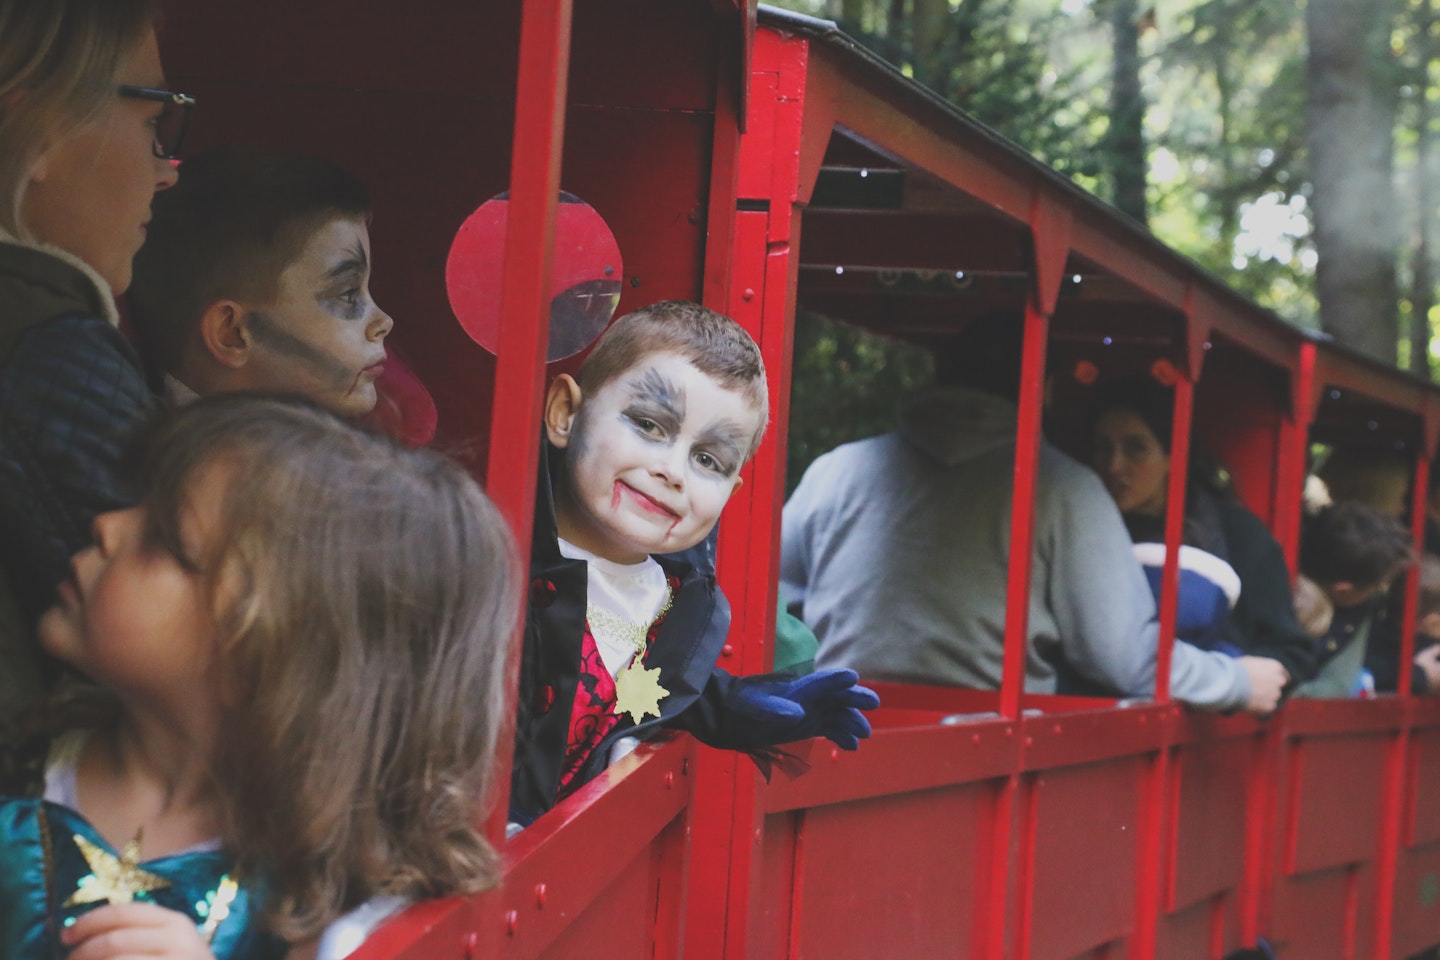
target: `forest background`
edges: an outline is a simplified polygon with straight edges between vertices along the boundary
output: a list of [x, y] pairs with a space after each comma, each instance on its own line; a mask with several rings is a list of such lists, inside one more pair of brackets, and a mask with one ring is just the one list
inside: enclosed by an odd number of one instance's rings
[[[1440, 362], [1435, 340], [1437, 262], [1436, 105], [1440, 95], [1440, 0], [1050, 0], [777, 0], [780, 6], [829, 19], [917, 80], [1145, 225], [1163, 241], [1280, 316], [1428, 378]], [[814, 317], [800, 317], [797, 332], [790, 480], [793, 484], [813, 456], [845, 440], [890, 429], [895, 395], [924, 382], [928, 364], [917, 352]]]

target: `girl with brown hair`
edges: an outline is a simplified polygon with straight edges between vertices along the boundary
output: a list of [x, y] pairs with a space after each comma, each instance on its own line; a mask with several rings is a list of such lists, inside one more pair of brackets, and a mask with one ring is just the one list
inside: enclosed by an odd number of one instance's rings
[[45, 773], [45, 798], [0, 799], [0, 955], [48, 958], [63, 946], [86, 958], [133, 954], [175, 957], [266, 958], [300, 954], [337, 917], [380, 896], [410, 899], [477, 891], [497, 881], [497, 857], [476, 826], [477, 812], [495, 779], [490, 763], [500, 722], [506, 642], [517, 613], [512, 544], [496, 509], [460, 467], [433, 452], [410, 450], [355, 428], [322, 409], [258, 395], [232, 394], [207, 398], [166, 416], [148, 434], [139, 462], [140, 505], [96, 518], [95, 545], [79, 553], [39, 629], [45, 649], [99, 684], [111, 709], [101, 723], [56, 738]]

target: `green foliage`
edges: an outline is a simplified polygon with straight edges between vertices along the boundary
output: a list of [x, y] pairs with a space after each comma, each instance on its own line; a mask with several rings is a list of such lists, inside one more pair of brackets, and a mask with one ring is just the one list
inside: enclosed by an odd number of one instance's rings
[[895, 427], [897, 404], [902, 398], [932, 380], [932, 359], [924, 348], [874, 335], [860, 328], [836, 322], [819, 315], [800, 311], [796, 319], [787, 464], [787, 495], [798, 484], [806, 468], [818, 456], [843, 443], [886, 432]]
[[1176, 16], [1172, 35], [1155, 53], [1164, 76], [1149, 117], [1152, 158], [1152, 225], [1158, 235], [1241, 292], [1302, 325], [1314, 325], [1316, 309], [1313, 293], [1314, 252], [1308, 237], [1308, 184], [1304, 167], [1305, 71], [1303, 17], [1297, 5], [1279, 0], [1202, 0]]
[[[1145, 206], [1151, 231], [1241, 292], [1301, 326], [1317, 326], [1311, 187], [1305, 143], [1307, 43], [1303, 5], [1289, 0], [1140, 0], [1138, 29], [1148, 187]], [[1108, 115], [1113, 57], [1111, 19], [1127, 8], [1116, 0], [777, 0], [785, 6], [831, 18], [886, 59], [1094, 193], [1112, 197], [1117, 141]], [[1419, 129], [1430, 130], [1440, 84], [1440, 16], [1436, 0], [1386, 0], [1372, 4], [1377, 17], [1400, 11], [1390, 42], [1394, 86], [1400, 105], [1395, 157], [1403, 249], [1398, 252], [1403, 290], [1398, 314], [1426, 313], [1433, 299], [1422, 296], [1430, 273], [1412, 290], [1417, 248], [1428, 263], [1435, 242], [1440, 193], [1427, 187], [1440, 181], [1440, 156], [1428, 152]], [[1422, 226], [1430, 239], [1427, 248], [1419, 243]]]
[[[884, 58], [979, 120], [1069, 176], [1094, 179], [1102, 169], [1099, 139], [1104, 127], [1097, 127], [1086, 98], [1097, 95], [1083, 82], [1084, 64], [1063, 66], [1050, 55], [1071, 23], [1052, 5], [1038, 9], [1017, 0], [939, 0], [941, 30], [937, 37], [916, 36], [909, 19], [894, 16], [904, 3], [865, 4], [855, 19], [847, 19], [844, 10], [835, 12], [841, 27]], [[813, 8], [802, 0], [784, 4], [800, 9]]]

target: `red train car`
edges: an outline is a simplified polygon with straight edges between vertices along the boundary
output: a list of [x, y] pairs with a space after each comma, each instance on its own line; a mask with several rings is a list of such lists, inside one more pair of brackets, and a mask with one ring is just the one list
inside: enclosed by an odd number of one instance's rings
[[[1420, 535], [1428, 470], [1440, 431], [1440, 391], [1307, 336], [1234, 294], [1128, 220], [903, 76], [826, 23], [733, 0], [535, 0], [252, 3], [173, 5], [161, 43], [175, 85], [200, 96], [194, 146], [242, 141], [322, 153], [353, 167], [375, 190], [375, 295], [398, 320], [392, 338], [439, 406], [439, 444], [470, 455], [523, 542], [529, 533], [552, 275], [572, 253], [554, 237], [559, 189], [585, 198], [611, 227], [625, 260], [620, 310], [669, 297], [698, 299], [737, 318], [760, 342], [771, 380], [772, 429], [721, 522], [718, 572], [735, 614], [723, 665], [739, 674], [764, 670], [771, 659], [795, 310], [799, 307], [926, 346], [944, 342], [968, 317], [1000, 305], [1023, 310], [1026, 338], [1011, 542], [1029, 544], [1044, 377], [1086, 360], [1109, 374], [1169, 361], [1177, 373], [1175, 455], [1183, 463], [1190, 427], [1232, 465], [1238, 491], [1294, 558], [1310, 440], [1384, 435], [1414, 462], [1414, 525]], [[1153, 700], [1129, 704], [1024, 694], [1022, 684], [1029, 551], [1011, 556], [1005, 682], [997, 692], [883, 684], [875, 735], [854, 755], [807, 743], [808, 773], [764, 781], [747, 761], [679, 737], [643, 747], [507, 844], [504, 887], [479, 898], [417, 905], [378, 932], [356, 957], [930, 958], [1219, 958], [1264, 936], [1286, 960], [1409, 957], [1440, 943], [1440, 701], [1401, 696], [1289, 704], [1268, 721], [1193, 713], [1171, 702], [1163, 664]], [[508, 230], [492, 251], [499, 359], [467, 339], [446, 302], [445, 262], [458, 227], [481, 202], [509, 190]], [[1175, 600], [1165, 595], [1161, 632], [1170, 633]]]

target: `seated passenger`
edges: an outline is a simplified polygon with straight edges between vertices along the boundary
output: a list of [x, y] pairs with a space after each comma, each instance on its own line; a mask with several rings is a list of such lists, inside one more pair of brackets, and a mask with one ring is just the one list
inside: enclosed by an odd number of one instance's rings
[[[1419, 561], [1419, 587], [1416, 632], [1412, 665], [1411, 693], [1420, 695], [1440, 693], [1440, 557], [1427, 553]], [[1391, 590], [1385, 616], [1374, 618], [1367, 644], [1364, 668], [1372, 675], [1376, 692], [1391, 693], [1398, 689], [1401, 630], [1403, 625], [1405, 591], [1398, 582]]]
[[[1240, 577], [1240, 596], [1223, 629], [1223, 642], [1245, 654], [1277, 660], [1286, 668], [1292, 686], [1313, 677], [1316, 669], [1312, 642], [1296, 618], [1289, 571], [1280, 546], [1261, 521], [1239, 502], [1206, 453], [1192, 446], [1182, 540], [1226, 561]], [[1098, 388], [1091, 461], [1120, 510], [1132, 538], [1138, 542], [1163, 541], [1172, 430], [1172, 390], [1149, 377], [1114, 381]]]
[[1366, 444], [1343, 444], [1333, 448], [1315, 473], [1325, 484], [1332, 502], [1353, 501], [1367, 504], [1388, 516], [1399, 518], [1407, 515], [1409, 486], [1413, 476], [1413, 467], [1409, 457], [1389, 447]]
[[[783, 511], [782, 585], [795, 610], [820, 638], [819, 667], [845, 666], [887, 680], [993, 689], [1001, 685], [1022, 327], [1018, 317], [1007, 313], [972, 318], [937, 364], [941, 386], [912, 398], [902, 411], [899, 431], [840, 447], [814, 460]], [[1042, 442], [1036, 480], [1034, 552], [1024, 687], [1035, 694], [1056, 691], [1057, 664], [1068, 662], [1084, 679], [1122, 696], [1148, 696], [1153, 690], [1158, 629], [1155, 603], [1115, 506], [1091, 471]], [[1171, 691], [1178, 700], [1207, 708], [1270, 711], [1277, 703], [1286, 675], [1275, 661], [1205, 652], [1179, 641], [1172, 660]]]
[[1409, 535], [1395, 518], [1371, 506], [1353, 501], [1341, 501], [1308, 519], [1303, 530], [1300, 552], [1300, 570], [1318, 585], [1334, 606], [1334, 616], [1328, 631], [1314, 642], [1318, 674], [1295, 691], [1298, 697], [1349, 697], [1362, 693], [1362, 679], [1369, 635], [1390, 584], [1413, 560]]
[[222, 147], [184, 162], [178, 184], [154, 208], [145, 247], [137, 260], [130, 296], [133, 323], [147, 361], [163, 376], [164, 390], [173, 401], [242, 389], [298, 392], [338, 412], [356, 417], [376, 407], [376, 383], [386, 360], [384, 341], [394, 322], [370, 297], [369, 195], [361, 183], [331, 163], [311, 156]]
[[823, 735], [848, 750], [870, 731], [860, 711], [879, 704], [850, 671], [824, 671], [794, 680], [782, 675], [736, 678], [715, 666], [729, 629], [729, 606], [716, 584], [704, 542], [740, 481], [739, 470], [757, 449], [767, 422], [767, 387], [759, 349], [734, 321], [697, 304], [669, 300], [619, 318], [601, 338], [575, 378], [562, 374], [550, 385], [545, 404], [546, 449], [539, 477], [511, 800], [511, 820], [525, 825], [605, 769], [613, 746], [665, 727], [687, 730], [712, 746], [763, 753], [775, 744]]
[[517, 580], [509, 535], [498, 513], [461, 468], [433, 453], [412, 451], [356, 429], [321, 408], [259, 397], [225, 396], [203, 400], [163, 416], [145, 440], [137, 485], [141, 505], [97, 517], [94, 546], [76, 554], [59, 602], [40, 621], [42, 644], [99, 685], [71, 703], [41, 772], [12, 771], [0, 796], [0, 955], [12, 958], [129, 956], [275, 958], [314, 939], [339, 915], [382, 894], [390, 901], [477, 891], [498, 882], [499, 861], [476, 822], [476, 805], [493, 783], [493, 749], [502, 724], [505, 650], [514, 620]]

